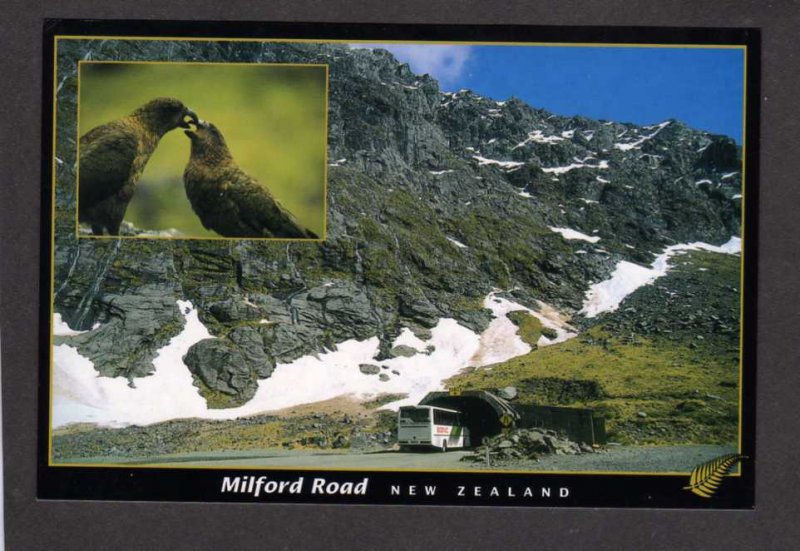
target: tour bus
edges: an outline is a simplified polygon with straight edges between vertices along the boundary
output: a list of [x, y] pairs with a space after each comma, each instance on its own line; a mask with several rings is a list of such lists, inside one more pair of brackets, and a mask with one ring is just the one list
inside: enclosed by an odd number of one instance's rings
[[398, 440], [401, 450], [405, 451], [413, 447], [431, 447], [445, 452], [449, 449], [470, 447], [470, 437], [468, 428], [464, 426], [460, 411], [430, 406], [408, 406], [399, 408], [398, 421]]

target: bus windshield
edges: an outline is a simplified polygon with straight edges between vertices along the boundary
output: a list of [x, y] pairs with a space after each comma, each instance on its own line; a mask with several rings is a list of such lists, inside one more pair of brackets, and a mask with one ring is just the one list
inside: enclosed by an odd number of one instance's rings
[[400, 418], [402, 421], [418, 423], [428, 423], [430, 420], [430, 410], [426, 408], [400, 408]]

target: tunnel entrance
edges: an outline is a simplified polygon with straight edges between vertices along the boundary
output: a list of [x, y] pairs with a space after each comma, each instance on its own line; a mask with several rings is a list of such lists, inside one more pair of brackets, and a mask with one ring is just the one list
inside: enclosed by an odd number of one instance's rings
[[520, 417], [518, 413], [509, 402], [487, 391], [464, 391], [460, 393], [431, 392], [420, 401], [419, 406], [433, 406], [457, 410], [462, 413], [465, 425], [470, 431], [472, 446], [480, 445], [484, 437], [498, 435], [506, 425], [514, 425]]

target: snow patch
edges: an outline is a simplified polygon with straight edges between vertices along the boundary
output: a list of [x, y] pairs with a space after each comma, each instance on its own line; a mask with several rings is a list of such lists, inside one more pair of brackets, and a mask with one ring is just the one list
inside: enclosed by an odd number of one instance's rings
[[512, 151], [524, 146], [531, 142], [547, 144], [552, 144], [560, 142], [564, 140], [564, 138], [553, 135], [545, 136], [542, 130], [536, 130], [529, 133], [526, 139], [512, 147]]
[[71, 329], [67, 323], [63, 321], [61, 314], [57, 313], [54, 313], [53, 318], [53, 336], [73, 336], [82, 334], [91, 331], [93, 331], [100, 327], [100, 323], [95, 323], [91, 329], [80, 331]]
[[473, 158], [477, 160], [480, 166], [492, 165], [496, 165], [505, 168], [518, 168], [525, 164], [523, 162], [507, 161], [503, 161], [492, 159], [485, 158], [477, 155], [473, 155]]
[[[72, 346], [60, 345], [54, 348], [53, 411], [53, 428], [82, 421], [105, 426], [144, 425], [179, 418], [232, 419], [343, 396], [364, 399], [386, 393], [407, 393], [409, 398], [384, 406], [392, 409], [405, 404], [415, 404], [429, 392], [443, 389], [443, 381], [469, 366], [481, 366], [506, 360], [531, 350], [516, 333], [517, 329], [504, 314], [524, 307], [505, 299], [495, 297], [493, 292], [483, 302], [496, 316], [481, 336], [448, 318], [441, 319], [431, 330], [431, 338], [424, 342], [405, 327], [393, 344], [404, 344], [422, 352], [432, 346], [432, 352], [382, 360], [390, 379], [382, 382], [379, 377], [361, 373], [359, 363], [374, 363], [379, 351], [379, 339], [374, 337], [361, 341], [351, 339], [338, 344], [336, 350], [304, 356], [290, 363], [277, 365], [270, 378], [259, 381], [255, 396], [243, 406], [226, 409], [209, 409], [193, 383], [192, 375], [182, 361], [191, 346], [201, 340], [213, 337], [199, 319], [198, 314], [189, 301], [177, 301], [185, 321], [184, 329], [159, 350], [153, 362], [154, 370], [151, 375], [129, 381], [123, 377], [100, 377], [90, 360], [82, 356]], [[530, 312], [542, 320], [543, 324], [556, 330], [558, 338], [541, 344], [551, 344], [575, 335], [555, 311], [542, 303], [539, 312]]]
[[575, 335], [573, 328], [569, 326], [563, 316], [550, 306], [537, 300], [538, 312], [505, 298], [497, 296], [498, 291], [489, 294], [484, 300], [483, 306], [491, 310], [494, 318], [485, 332], [481, 335], [479, 351], [471, 359], [472, 365], [483, 366], [503, 362], [531, 351], [531, 347], [521, 339], [517, 333], [519, 328], [506, 316], [511, 312], [524, 311], [537, 318], [543, 326], [553, 329], [558, 335], [552, 340], [542, 336], [537, 342], [537, 346], [545, 346], [565, 341]]
[[605, 169], [609, 169], [609, 164], [607, 160], [602, 160], [596, 165], [587, 164], [582, 162], [572, 163], [569, 165], [557, 167], [552, 167], [542, 168], [543, 172], [547, 173], [562, 174], [578, 168]]
[[470, 363], [476, 366], [483, 366], [502, 362], [517, 356], [529, 353], [532, 348], [517, 335], [518, 327], [505, 315], [514, 311], [527, 310], [526, 308], [507, 299], [499, 297], [493, 292], [484, 299], [483, 306], [491, 310], [494, 318], [481, 336], [479, 348], [471, 358]]
[[[627, 143], [617, 143], [613, 144], [613, 147], [622, 151], [627, 151], [638, 148], [647, 141], [653, 138], [667, 126], [670, 124], [670, 121], [666, 121], [659, 124], [646, 127], [643, 128], [648, 129], [655, 129], [655, 131], [650, 134], [643, 136], [635, 141]], [[622, 136], [625, 133], [618, 135], [618, 138]]]
[[426, 343], [415, 335], [411, 329], [403, 327], [399, 336], [393, 341], [392, 346], [394, 347], [404, 345], [412, 348], [420, 352], [424, 351], [426, 347]]
[[702, 250], [724, 254], [741, 254], [741, 239], [734, 236], [725, 244], [716, 246], [701, 242], [673, 245], [666, 248], [662, 254], [657, 256], [649, 268], [626, 261], [619, 262], [610, 278], [591, 286], [587, 292], [583, 307], [580, 312], [590, 319], [602, 313], [616, 310], [624, 299], [641, 287], [651, 283], [668, 272], [669, 266], [669, 258], [689, 250]]
[[205, 402], [193, 385], [192, 375], [181, 359], [192, 345], [201, 340], [212, 337], [198, 317], [197, 312], [189, 301], [177, 301], [178, 306], [185, 319], [184, 329], [158, 352], [153, 362], [154, 372], [149, 376], [135, 379], [132, 388], [125, 377], [101, 377], [90, 360], [80, 355], [75, 348], [68, 345], [60, 345], [53, 348], [53, 428], [76, 422], [90, 422], [106, 426], [123, 426], [131, 424], [148, 424], [164, 420], [185, 417], [203, 417], [209, 414]]
[[455, 239], [448, 236], [446, 236], [446, 239], [455, 245], [460, 248], [468, 248], [466, 245], [460, 242]]
[[585, 241], [590, 243], [594, 243], [599, 242], [601, 238], [597, 236], [590, 236], [569, 228], [549, 227], [551, 231], [561, 234], [564, 239], [571, 240], [580, 240]]

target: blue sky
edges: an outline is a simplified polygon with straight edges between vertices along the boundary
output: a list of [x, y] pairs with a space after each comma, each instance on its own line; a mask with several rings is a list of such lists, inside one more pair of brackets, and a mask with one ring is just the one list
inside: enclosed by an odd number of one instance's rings
[[686, 122], [691, 127], [732, 137], [741, 144], [742, 124], [744, 52], [740, 49], [512, 46], [405, 45], [392, 44], [380, 46], [393, 52], [397, 58], [409, 64], [416, 73], [429, 73], [438, 79], [443, 90], [450, 91], [466, 88], [499, 101], [515, 96], [534, 106], [562, 115], [582, 115], [592, 118], [647, 125], [673, 118]]

